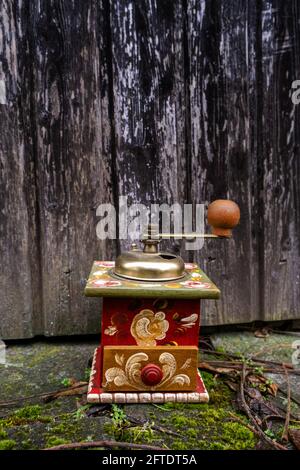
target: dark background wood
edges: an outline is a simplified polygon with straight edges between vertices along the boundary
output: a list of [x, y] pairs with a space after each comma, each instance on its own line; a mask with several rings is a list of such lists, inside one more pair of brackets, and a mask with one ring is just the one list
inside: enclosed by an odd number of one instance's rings
[[300, 107], [291, 102], [291, 83], [300, 78], [300, 11], [298, 0], [131, 0], [1, 0], [0, 5], [0, 292], [0, 338], [26, 338], [41, 334], [52, 335], [95, 333], [99, 331], [100, 299], [87, 299], [81, 293], [93, 259], [114, 259], [117, 253], [129, 245], [126, 241], [99, 241], [96, 236], [96, 206], [105, 202], [117, 203], [119, 195], [128, 195], [128, 203], [207, 203], [216, 198], [231, 198], [239, 203], [243, 216], [232, 241], [208, 242], [200, 252], [187, 252], [180, 243], [165, 242], [166, 248], [179, 250], [187, 261], [197, 260], [222, 290], [221, 301], [206, 301], [202, 323], [212, 325], [267, 320], [295, 319], [300, 317]]

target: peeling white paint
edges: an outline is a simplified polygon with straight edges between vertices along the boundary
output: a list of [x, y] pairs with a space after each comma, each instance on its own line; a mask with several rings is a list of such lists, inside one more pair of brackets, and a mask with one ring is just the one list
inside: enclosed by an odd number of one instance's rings
[[6, 85], [4, 80], [0, 80], [0, 104], [7, 104], [6, 95]]

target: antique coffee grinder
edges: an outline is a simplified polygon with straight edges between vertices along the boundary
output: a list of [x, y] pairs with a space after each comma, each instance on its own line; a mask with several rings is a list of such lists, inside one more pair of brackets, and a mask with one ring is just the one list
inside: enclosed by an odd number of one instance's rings
[[[184, 263], [182, 258], [171, 253], [159, 252], [158, 245], [160, 240], [177, 234], [159, 234], [156, 226], [149, 225], [141, 241], [144, 246], [142, 251], [133, 243], [131, 250], [120, 255], [115, 261], [94, 261], [85, 289], [85, 295], [103, 297], [101, 344], [95, 349], [87, 397], [88, 402], [107, 403], [122, 403], [207, 402], [209, 398], [198, 368], [198, 348], [200, 317], [200, 299], [219, 299], [220, 291], [195, 263]], [[238, 224], [240, 216], [239, 208], [234, 202], [227, 200], [216, 200], [208, 206], [208, 222], [212, 227], [212, 234], [182, 234], [182, 238], [192, 239], [197, 237], [214, 238], [230, 238], [232, 228]]]

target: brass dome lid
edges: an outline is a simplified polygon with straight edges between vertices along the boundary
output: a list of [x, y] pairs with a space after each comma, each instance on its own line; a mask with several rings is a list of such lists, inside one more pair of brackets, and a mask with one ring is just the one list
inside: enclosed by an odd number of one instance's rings
[[129, 279], [145, 281], [169, 281], [178, 279], [185, 276], [184, 267], [184, 262], [182, 258], [171, 253], [163, 252], [157, 252], [151, 243], [150, 244], [147, 239], [144, 251], [137, 249], [137, 245], [133, 244], [131, 250], [123, 253], [117, 257], [114, 270], [112, 271], [117, 275]]

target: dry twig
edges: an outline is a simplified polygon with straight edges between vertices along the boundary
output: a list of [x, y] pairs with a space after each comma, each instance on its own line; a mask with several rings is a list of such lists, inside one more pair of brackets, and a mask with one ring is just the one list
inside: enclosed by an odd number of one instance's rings
[[[80, 382], [81, 385], [79, 387], [78, 383], [71, 386], [67, 388], [62, 389], [51, 392], [42, 393], [34, 395], [31, 395], [4, 402], [0, 402], [0, 408], [3, 407], [15, 405], [19, 404], [21, 402], [31, 400], [40, 399], [44, 399], [46, 402], [48, 398], [50, 398], [50, 402], [52, 397], [58, 398], [59, 396], [63, 396], [72, 394], [81, 394], [85, 393], [85, 390], [81, 391], [81, 388], [87, 387], [88, 383], [86, 382]], [[77, 391], [75, 392], [76, 389], [79, 389], [77, 393]], [[74, 393], [69, 393], [72, 392]]]
[[291, 409], [291, 390], [289, 376], [286, 369], [285, 368], [285, 372], [287, 384], [287, 407], [285, 423], [282, 435], [282, 440], [286, 442], [290, 441], [289, 440], [288, 430], [289, 426]]
[[[175, 432], [168, 429], [155, 424], [151, 424], [151, 428], [160, 432], [178, 437], [182, 437], [181, 436], [180, 434]], [[148, 423], [149, 421], [144, 420], [135, 418], [127, 415], [127, 418], [131, 423], [139, 425], [144, 425]]]
[[261, 439], [268, 443], [271, 447], [277, 450], [287, 450], [286, 447], [285, 447], [269, 438], [260, 427], [257, 421], [253, 415], [245, 399], [244, 389], [244, 385], [246, 378], [246, 367], [244, 363], [243, 365], [240, 383], [240, 389], [241, 401], [244, 409], [247, 415], [250, 420], [254, 425]]
[[[217, 356], [227, 357], [230, 361], [236, 361], [241, 362], [244, 360], [239, 355], [222, 352], [210, 349], [206, 350], [207, 349], [200, 349], [201, 353], [205, 353]], [[254, 363], [268, 364], [271, 365], [279, 366], [283, 367], [284, 366], [289, 369], [293, 369], [294, 368], [292, 364], [288, 363], [284, 363], [275, 361], [267, 360], [258, 358], [254, 356], [250, 356], [250, 357], [245, 358]]]
[[[262, 425], [265, 425], [268, 420], [277, 420], [281, 421], [281, 420], [285, 421], [286, 419], [286, 417], [281, 415], [266, 415], [262, 420]], [[295, 419], [290, 419], [290, 422], [296, 423], [300, 423], [300, 421]]]
[[76, 442], [68, 444], [63, 444], [48, 448], [42, 450], [46, 451], [59, 450], [86, 449], [98, 447], [115, 448], [133, 449], [150, 450], [157, 450], [155, 451], [167, 450], [160, 447], [142, 444], [131, 443], [125, 442], [120, 441], [120, 442], [116, 441], [100, 440], [102, 441], [80, 442]]

